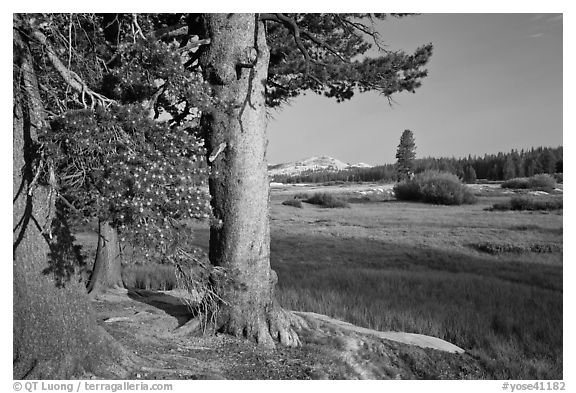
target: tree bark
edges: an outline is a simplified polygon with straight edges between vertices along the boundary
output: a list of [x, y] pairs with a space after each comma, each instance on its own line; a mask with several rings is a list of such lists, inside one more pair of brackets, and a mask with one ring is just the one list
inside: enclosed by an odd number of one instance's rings
[[64, 281], [48, 268], [50, 256], [58, 254], [49, 235], [54, 208], [54, 197], [49, 188], [42, 185], [34, 186], [35, 164], [38, 160], [36, 131], [45, 125], [44, 114], [28, 45], [19, 31], [14, 30], [13, 149], [13, 342], [13, 379], [63, 379], [81, 375], [85, 372], [92, 372], [109, 377], [122, 377], [125, 370], [118, 366], [124, 357], [124, 352], [102, 328], [98, 327], [83, 286], [78, 275], [68, 273]]
[[123, 290], [124, 288], [121, 273], [121, 261], [117, 230], [107, 221], [99, 221], [98, 242], [94, 266], [88, 286], [88, 292], [91, 297], [97, 297], [110, 290]]
[[208, 160], [211, 167], [209, 183], [213, 213], [222, 224], [214, 223], [210, 231], [209, 255], [211, 263], [224, 268], [226, 273], [225, 279], [216, 282], [216, 291], [222, 300], [217, 320], [217, 330], [234, 335], [251, 338], [266, 346], [274, 346], [274, 339], [286, 345], [299, 345], [298, 336], [292, 327], [296, 321], [275, 302], [274, 291], [276, 275], [270, 267], [269, 187], [266, 156], [267, 139], [266, 128], [265, 86], [268, 71], [269, 51], [266, 42], [264, 24], [253, 14], [209, 14], [204, 16], [204, 26], [211, 43], [200, 59], [205, 78], [211, 85], [215, 102], [211, 111], [203, 113], [201, 122], [207, 139]]

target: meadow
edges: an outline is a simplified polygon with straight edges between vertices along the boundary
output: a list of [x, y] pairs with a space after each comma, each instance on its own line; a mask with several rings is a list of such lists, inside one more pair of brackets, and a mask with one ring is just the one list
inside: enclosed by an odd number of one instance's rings
[[[484, 364], [489, 378], [534, 379], [562, 379], [563, 308], [562, 241], [563, 235], [562, 210], [542, 211], [489, 211], [490, 206], [510, 199], [510, 193], [501, 190], [476, 191], [478, 201], [475, 205], [447, 206], [395, 201], [388, 198], [354, 198], [358, 194], [341, 187], [330, 187], [324, 191], [337, 193], [351, 202], [344, 208], [327, 208], [305, 202], [302, 208], [282, 204], [295, 196], [295, 188], [273, 189], [271, 196], [271, 262], [279, 277], [277, 295], [280, 302], [287, 309], [317, 312], [372, 329], [412, 332], [440, 337], [462, 347]], [[147, 271], [127, 266], [124, 279], [127, 284], [155, 275], [169, 283], [169, 266]], [[195, 223], [194, 246], [207, 249], [209, 233], [206, 224]]]

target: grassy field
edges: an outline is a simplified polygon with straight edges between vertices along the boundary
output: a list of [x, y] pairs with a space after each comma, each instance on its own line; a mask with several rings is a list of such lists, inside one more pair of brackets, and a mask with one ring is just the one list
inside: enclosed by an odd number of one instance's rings
[[[328, 209], [305, 203], [302, 209], [281, 204], [293, 195], [286, 191], [272, 192], [272, 229], [271, 262], [279, 277], [278, 297], [282, 305], [289, 309], [321, 313], [369, 328], [411, 332], [436, 336], [455, 343], [481, 359], [496, 378], [529, 379], [562, 378], [562, 212], [485, 211], [494, 204], [511, 196], [505, 193], [491, 192], [480, 196], [478, 204], [463, 206], [442, 206], [394, 201], [351, 203], [349, 208]], [[206, 230], [198, 229], [196, 244], [205, 247], [208, 236]]]
[[[489, 189], [480, 192], [477, 205], [443, 206], [391, 201], [389, 197], [361, 199], [345, 208], [330, 209], [306, 203], [300, 208], [281, 204], [294, 196], [294, 188], [273, 190], [271, 198], [272, 222], [271, 262], [279, 277], [278, 297], [282, 305], [289, 309], [321, 313], [369, 328], [428, 334], [445, 339], [465, 349], [483, 362], [491, 375], [497, 378], [528, 379], [562, 379], [562, 304], [563, 300], [562, 265], [562, 211], [486, 211], [494, 204], [511, 198], [509, 192]], [[208, 227], [197, 224], [193, 244], [206, 249], [208, 244]], [[125, 269], [125, 280], [144, 282], [150, 272]], [[329, 191], [347, 194], [345, 189], [337, 187]], [[168, 282], [169, 272], [156, 273]], [[317, 192], [298, 187], [301, 192]]]

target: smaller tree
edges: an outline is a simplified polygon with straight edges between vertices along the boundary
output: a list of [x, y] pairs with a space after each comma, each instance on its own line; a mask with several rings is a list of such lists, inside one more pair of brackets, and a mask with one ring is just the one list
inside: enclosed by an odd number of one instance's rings
[[551, 150], [547, 149], [545, 149], [539, 157], [538, 160], [542, 168], [542, 173], [546, 173], [551, 174], [555, 173], [556, 169], [556, 164], [557, 160]]
[[464, 182], [469, 184], [474, 183], [475, 183], [477, 178], [475, 168], [471, 165], [469, 165], [464, 168], [463, 177]]
[[508, 180], [516, 177], [516, 167], [514, 162], [511, 156], [508, 156], [504, 162], [503, 169], [503, 180]]
[[406, 128], [402, 134], [398, 147], [396, 155], [397, 161], [396, 165], [397, 169], [397, 173], [398, 181], [408, 180], [413, 172], [414, 165], [414, 161], [416, 154], [416, 147], [414, 137], [412, 131]]

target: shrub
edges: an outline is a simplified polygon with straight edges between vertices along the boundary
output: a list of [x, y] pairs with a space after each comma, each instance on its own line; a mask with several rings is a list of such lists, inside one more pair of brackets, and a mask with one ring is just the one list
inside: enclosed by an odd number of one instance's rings
[[555, 179], [551, 176], [547, 174], [540, 174], [527, 178], [516, 178], [505, 181], [501, 185], [502, 188], [519, 189], [527, 189], [544, 191], [548, 192], [552, 191], [556, 187], [556, 183]]
[[503, 211], [507, 210], [528, 211], [546, 211], [563, 209], [563, 199], [560, 197], [538, 197], [518, 196], [504, 202], [494, 204], [490, 210], [496, 210]]
[[349, 207], [348, 203], [340, 198], [332, 194], [328, 193], [316, 193], [304, 201], [308, 203], [318, 205], [322, 207], [331, 208], [340, 208]]
[[398, 200], [411, 201], [417, 201], [421, 199], [421, 195], [419, 189], [419, 187], [415, 180], [411, 180], [402, 182], [396, 184], [393, 189], [395, 195]]
[[505, 243], [501, 243], [485, 242], [483, 243], [472, 244], [471, 246], [479, 251], [495, 255], [506, 253], [521, 253], [527, 250], [522, 247], [515, 244]]
[[563, 183], [563, 173], [555, 173], [553, 176], [556, 182], [559, 183]]
[[393, 194], [388, 192], [376, 192], [372, 193], [368, 193], [364, 195], [353, 196], [346, 199], [350, 203], [366, 203], [381, 202], [385, 202], [393, 200]]
[[282, 202], [282, 206], [283, 205], [291, 206], [299, 208], [303, 208], [302, 201], [299, 199], [290, 199]]
[[563, 209], [563, 202], [562, 198], [546, 198], [530, 197], [522, 196], [520, 197], [513, 197], [510, 201], [511, 210], [527, 210], [532, 211], [541, 210], [545, 210], [547, 211], [552, 210]]
[[308, 199], [309, 197], [310, 196], [306, 193], [298, 193], [294, 195], [294, 199]]
[[484, 242], [480, 243], [471, 244], [471, 246], [479, 251], [495, 255], [510, 253], [520, 254], [523, 253], [551, 253], [561, 251], [561, 247], [555, 244], [541, 243], [535, 243], [528, 245], [522, 245], [507, 243]]
[[504, 181], [501, 185], [502, 188], [515, 189], [528, 189], [529, 187], [529, 182], [528, 178], [515, 178]]
[[477, 201], [471, 190], [463, 184], [456, 175], [450, 173], [437, 171], [426, 171], [417, 175], [414, 179], [399, 183], [394, 188], [395, 195], [398, 200], [419, 201], [436, 204], [451, 205], [472, 204]]
[[505, 200], [507, 201], [495, 203], [491, 208], [487, 208], [484, 210], [489, 210], [504, 211], [511, 210], [511, 205], [510, 200]]
[[539, 190], [549, 192], [553, 190], [556, 186], [556, 182], [554, 178], [547, 174], [540, 174], [534, 176], [529, 179], [530, 189], [535, 190]]

